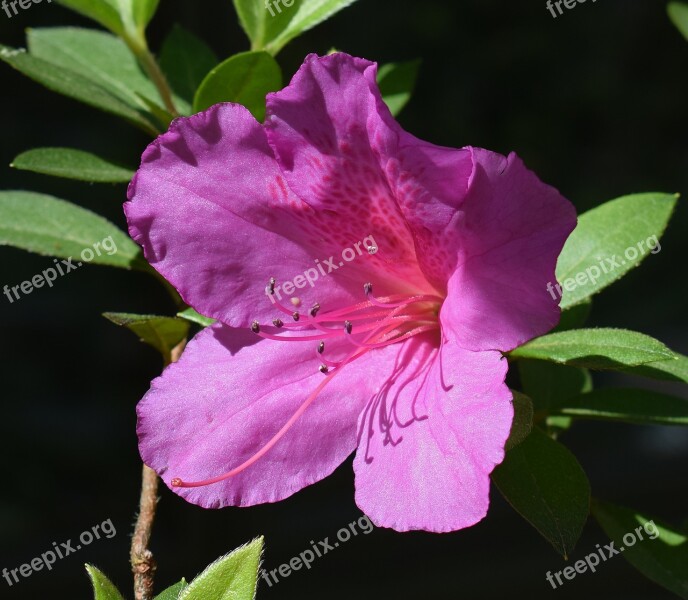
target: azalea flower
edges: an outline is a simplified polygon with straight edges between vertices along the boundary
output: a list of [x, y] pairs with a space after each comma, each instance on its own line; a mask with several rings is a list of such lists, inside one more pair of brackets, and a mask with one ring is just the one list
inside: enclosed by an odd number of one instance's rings
[[[512, 395], [505, 383], [507, 362], [502, 354], [555, 327], [560, 311], [546, 290], [563, 244], [577, 222], [573, 207], [556, 190], [542, 183], [514, 154], [507, 157], [477, 148], [450, 149], [423, 142], [400, 128], [379, 96], [374, 63], [339, 53], [324, 57], [309, 56], [288, 87], [268, 96], [265, 125], [259, 123], [239, 104], [220, 104], [192, 117], [179, 119], [146, 150], [125, 205], [131, 236], [143, 246], [146, 258], [197, 311], [218, 321], [192, 339], [179, 361], [166, 368], [137, 407], [141, 458], [180, 496], [202, 507], [246, 506], [279, 501], [331, 474], [354, 450], [355, 502], [378, 527], [445, 532], [470, 526], [485, 517], [489, 503], [489, 474], [502, 460], [513, 417]], [[336, 257], [313, 286], [304, 285], [289, 297], [277, 291], [327, 257]], [[359, 250], [350, 263], [338, 260], [347, 247]]]

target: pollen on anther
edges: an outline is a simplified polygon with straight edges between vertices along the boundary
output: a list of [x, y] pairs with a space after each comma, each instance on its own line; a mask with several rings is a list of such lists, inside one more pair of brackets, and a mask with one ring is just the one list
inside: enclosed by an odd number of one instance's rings
[[254, 320], [251, 325], [251, 328], [252, 332], [257, 334], [260, 333], [260, 326], [257, 320]]
[[183, 481], [179, 478], [173, 478], [170, 483], [172, 487], [181, 487], [183, 483]]

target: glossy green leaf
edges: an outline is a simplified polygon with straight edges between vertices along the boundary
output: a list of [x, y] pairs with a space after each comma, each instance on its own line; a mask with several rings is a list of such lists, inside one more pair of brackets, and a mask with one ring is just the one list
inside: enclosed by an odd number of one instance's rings
[[141, 39], [143, 31], [154, 15], [160, 0], [55, 0], [60, 4], [94, 20], [120, 37], [128, 37]]
[[525, 360], [518, 360], [518, 366], [520, 377], [524, 392], [530, 396], [534, 404], [536, 421], [544, 418], [548, 433], [556, 437], [560, 433], [568, 429], [574, 423], [572, 418], [559, 415], [550, 415], [552, 409], [570, 398], [592, 390], [592, 379], [588, 370], [543, 361]]
[[141, 315], [125, 313], [103, 313], [104, 317], [116, 324], [127, 328], [136, 334], [141, 341], [153, 347], [161, 353], [166, 363], [170, 363], [171, 351], [188, 336], [190, 326], [188, 322], [177, 318], [152, 315]]
[[146, 27], [153, 17], [158, 7], [159, 0], [131, 0], [132, 4], [132, 10], [134, 21], [139, 27], [144, 28]]
[[91, 182], [118, 183], [128, 183], [134, 175], [134, 171], [105, 160], [95, 155], [79, 150], [67, 148], [39, 148], [24, 152], [15, 158], [11, 166], [20, 170], [25, 170], [48, 175]]
[[509, 437], [504, 448], [508, 451], [515, 447], [525, 440], [532, 431], [533, 421], [533, 403], [529, 397], [517, 391], [512, 390], [513, 398], [512, 402], [514, 407], [514, 417]]
[[628, 330], [604, 328], [578, 329], [550, 334], [535, 339], [511, 352], [510, 357], [544, 360], [560, 364], [600, 370], [614, 370], [674, 358], [673, 352], [660, 342], [646, 335]]
[[581, 302], [562, 311], [559, 324], [551, 331], [553, 332], [564, 331], [583, 327], [589, 318], [592, 308], [592, 298], [587, 298]]
[[74, 259], [74, 264], [78, 266], [82, 259], [82, 252], [90, 250], [94, 257], [87, 262], [129, 269], [149, 270], [148, 266], [141, 255], [139, 247], [123, 232], [104, 218], [88, 210], [63, 200], [47, 195], [21, 191], [0, 191], [0, 245], [9, 245], [40, 254]]
[[106, 88], [79, 74], [37, 57], [33, 56], [22, 49], [14, 49], [0, 45], [0, 59], [30, 78], [51, 90], [104, 111], [123, 118], [151, 134], [155, 135], [159, 132], [157, 125], [152, 118], [143, 111], [133, 107]]
[[158, 91], [141, 69], [136, 58], [122, 40], [106, 32], [70, 27], [43, 29], [30, 29], [27, 33], [27, 44], [31, 55], [84, 77], [106, 90], [136, 110], [148, 112], [148, 106], [141, 96], [153, 101], [158, 105], [162, 104]]
[[184, 578], [181, 581], [174, 585], [168, 588], [155, 597], [154, 600], [178, 600], [181, 591], [185, 589], [189, 585]]
[[662, 361], [625, 369], [623, 370], [631, 374], [662, 380], [688, 383], [688, 357], [674, 352], [671, 360]]
[[260, 537], [219, 559], [208, 567], [185, 588], [179, 596], [179, 600], [254, 600], [257, 583], [258, 572], [263, 546], [263, 538]]
[[234, 4], [239, 16], [240, 23], [251, 41], [253, 50], [265, 50], [274, 55], [291, 40], [329, 18], [344, 8], [352, 4], [356, 0], [234, 0]]
[[573, 455], [563, 446], [538, 429], [533, 429], [532, 433], [519, 445], [508, 452], [504, 461], [492, 474], [492, 480], [510, 505], [538, 530], [565, 558], [571, 553], [581, 533], [589, 512], [590, 488], [586, 475]]
[[218, 61], [212, 50], [199, 38], [179, 25], [175, 25], [165, 40], [163, 44], [160, 56], [160, 65], [172, 89], [178, 96], [176, 104], [182, 114], [191, 114], [191, 108], [195, 93], [209, 71], [217, 65]]
[[688, 3], [682, 2], [670, 2], [667, 7], [667, 9], [670, 19], [679, 30], [687, 41], [688, 39]]
[[215, 319], [203, 316], [192, 308], [188, 308], [183, 311], [177, 313], [177, 317], [182, 318], [190, 322], [206, 327], [211, 325], [215, 323]]
[[86, 569], [92, 583], [94, 594], [94, 600], [125, 600], [117, 589], [102, 572], [95, 567], [87, 564]]
[[639, 571], [651, 580], [682, 598], [688, 599], [688, 533], [641, 512], [597, 500], [592, 503], [592, 513], [606, 533], [615, 542], [615, 548], [621, 551], [621, 555]]
[[566, 400], [557, 406], [556, 412], [561, 415], [579, 418], [627, 422], [638, 424], [688, 425], [688, 400], [653, 391], [638, 389], [604, 388]]
[[282, 77], [280, 67], [272, 57], [265, 52], [246, 52], [232, 56], [210, 71], [198, 88], [193, 105], [193, 112], [200, 112], [215, 104], [222, 102], [232, 102], [239, 103], [247, 107], [258, 121], [263, 121], [265, 114], [266, 94], [279, 90], [282, 86]]
[[578, 225], [567, 241], [558, 261], [556, 275], [560, 288], [551, 288], [550, 293], [557, 297], [561, 288], [563, 294], [560, 305], [563, 309], [574, 305], [595, 294], [623, 276], [652, 253], [658, 253], [661, 248], [659, 241], [672, 215], [678, 196], [658, 193], [649, 193], [623, 197], [606, 203], [585, 213], [579, 218]]
[[124, 34], [124, 25], [119, 11], [117, 7], [117, 0], [56, 0], [56, 2], [97, 22], [114, 33], [120, 36]]
[[383, 98], [393, 115], [398, 115], [410, 99], [416, 83], [421, 62], [419, 59], [413, 61], [398, 63], [391, 63], [380, 66], [377, 78], [378, 84]]

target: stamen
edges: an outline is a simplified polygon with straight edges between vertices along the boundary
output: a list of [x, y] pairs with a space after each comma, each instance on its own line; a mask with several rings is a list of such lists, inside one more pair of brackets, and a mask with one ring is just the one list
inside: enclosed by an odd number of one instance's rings
[[292, 317], [295, 322], [298, 322], [300, 319], [300, 314], [297, 312], [293, 312]]
[[321, 307], [319, 303], [316, 303], [309, 311], [309, 315], [311, 318], [315, 318]]
[[351, 322], [351, 321], [348, 320], [344, 322], [344, 328], [347, 334], [351, 334], [352, 332], [353, 326]]
[[328, 366], [324, 364], [321, 364], [319, 368], [320, 372], [324, 374], [327, 374], [329, 370]]
[[277, 318], [273, 320], [273, 325], [277, 328], [282, 328], [284, 324], [282, 320], [278, 318]]
[[318, 346], [317, 350], [318, 354], [323, 354], [325, 347], [325, 342], [323, 341], [321, 341]]
[[253, 333], [259, 334], [260, 332], [260, 326], [257, 320], [254, 320], [251, 325], [251, 329]]

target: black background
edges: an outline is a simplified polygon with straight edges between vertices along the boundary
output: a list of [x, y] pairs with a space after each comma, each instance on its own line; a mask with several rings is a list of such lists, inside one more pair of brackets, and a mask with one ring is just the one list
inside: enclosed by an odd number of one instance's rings
[[[419, 137], [448, 146], [477, 145], [506, 153], [514, 149], [547, 182], [556, 186], [583, 211], [611, 198], [640, 191], [688, 192], [688, 45], [668, 21], [663, 2], [632, 0], [589, 1], [553, 20], [543, 1], [486, 0], [364, 0], [289, 45], [278, 58], [289, 78], [308, 52], [325, 53], [331, 46], [381, 62], [423, 58], [421, 77], [415, 97], [401, 116], [402, 125]], [[1, 598], [91, 598], [83, 562], [95, 563], [131, 598], [127, 555], [138, 495], [139, 472], [134, 407], [162, 366], [155, 352], [98, 316], [105, 310], [168, 313], [173, 308], [157, 284], [145, 276], [89, 266], [12, 304], [0, 296], [0, 366], [2, 409], [0, 420], [0, 567], [14, 568], [110, 517], [118, 530], [115, 538], [97, 542], [10, 588], [0, 579]], [[534, 598], [657, 599], [674, 597], [642, 577], [620, 556], [553, 592], [544, 573], [561, 570], [567, 563], [493, 491], [489, 518], [469, 530], [442, 535], [381, 530], [354, 539], [270, 589], [261, 581], [258, 598], [499, 598], [516, 593]], [[189, 580], [216, 557], [262, 533], [266, 538], [265, 566], [271, 570], [357, 518], [349, 460], [332, 477], [278, 504], [245, 509], [201, 510], [163, 489], [152, 547], [159, 562], [158, 590], [185, 575]], [[73, 146], [133, 165], [149, 140], [134, 128], [41, 88], [4, 65], [0, 65], [0, 188], [41, 190], [104, 214], [123, 227], [124, 186], [92, 186], [12, 171], [7, 165], [23, 149], [54, 145]], [[688, 433], [685, 429], [580, 423], [562, 438], [588, 471], [594, 494], [678, 522], [686, 517]], [[591, 324], [632, 328], [658, 337], [678, 351], [688, 353], [685, 312], [686, 206], [683, 200], [658, 253], [596, 300]], [[248, 46], [228, 0], [164, 0], [149, 32], [154, 49], [175, 21], [207, 39], [221, 59]], [[21, 47], [26, 27], [91, 23], [45, 1], [9, 20], [0, 12], [0, 42]], [[51, 259], [0, 247], [0, 286], [17, 284], [51, 265]], [[591, 520], [572, 558], [578, 560], [607, 538]], [[630, 383], [617, 377], [597, 378], [602, 385]]]

